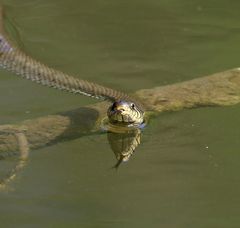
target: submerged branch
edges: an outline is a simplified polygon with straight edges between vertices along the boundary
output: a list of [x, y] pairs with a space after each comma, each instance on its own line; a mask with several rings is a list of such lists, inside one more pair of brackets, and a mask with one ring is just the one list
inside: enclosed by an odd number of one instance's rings
[[[158, 114], [164, 111], [174, 111], [186, 108], [190, 108], [206, 106], [224, 106], [236, 104], [240, 102], [240, 69], [238, 68], [218, 73], [208, 76], [176, 84], [148, 89], [138, 90], [135, 94], [135, 96], [146, 105], [146, 111], [153, 111], [154, 114]], [[107, 108], [110, 105], [106, 102], [102, 102], [97, 104], [91, 105], [67, 112], [24, 121], [16, 125], [4, 125], [0, 126], [0, 152], [5, 153], [13, 152], [19, 150], [19, 138], [15, 136], [20, 134], [20, 135], [25, 137], [28, 144], [27, 147], [30, 149], [36, 149], [57, 142], [71, 139], [96, 132], [100, 129], [101, 120], [105, 117]]]
[[205, 106], [225, 106], [232, 105], [236, 104], [240, 102], [240, 68], [236, 68], [230, 70], [191, 80], [183, 82], [165, 86], [149, 89], [145, 89], [137, 91], [136, 94], [148, 107], [149, 109], [157, 112], [168, 111], [174, 111], [179, 110], [185, 108], [191, 108]]

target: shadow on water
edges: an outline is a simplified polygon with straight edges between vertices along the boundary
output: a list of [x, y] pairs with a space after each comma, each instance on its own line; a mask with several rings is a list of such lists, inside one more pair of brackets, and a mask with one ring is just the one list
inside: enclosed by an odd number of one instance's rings
[[95, 133], [96, 134], [95, 130], [94, 132], [95, 125], [99, 118], [99, 113], [95, 110], [93, 108], [87, 107], [80, 107], [80, 108], [65, 112], [61, 113], [57, 113], [62, 116], [66, 116], [70, 121], [70, 124], [69, 124], [67, 129], [63, 132], [63, 134], [56, 138], [52, 143], [55, 143], [61, 141], [66, 141], [71, 140], [87, 135]]

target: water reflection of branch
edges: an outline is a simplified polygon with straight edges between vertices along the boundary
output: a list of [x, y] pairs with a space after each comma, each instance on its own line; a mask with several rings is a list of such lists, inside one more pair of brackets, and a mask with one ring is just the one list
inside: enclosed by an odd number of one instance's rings
[[29, 154], [29, 147], [27, 139], [24, 133], [25, 132], [14, 132], [15, 136], [18, 143], [19, 147], [20, 156], [18, 161], [15, 167], [11, 169], [5, 177], [1, 180], [0, 181], [0, 190], [4, 190], [8, 189], [8, 185], [14, 180], [19, 172], [25, 167]]

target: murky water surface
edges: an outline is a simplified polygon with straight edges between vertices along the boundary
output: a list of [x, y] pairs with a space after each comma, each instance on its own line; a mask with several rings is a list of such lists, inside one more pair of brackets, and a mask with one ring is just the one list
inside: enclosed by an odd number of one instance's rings
[[[111, 168], [117, 161], [109, 146], [106, 134], [89, 135], [73, 140], [62, 142], [31, 152], [30, 160], [25, 168], [9, 186], [9, 191], [0, 193], [0, 223], [5, 227], [141, 227], [184, 228], [188, 227], [203, 228], [228, 228], [239, 227], [240, 157], [240, 105], [231, 107], [217, 108], [202, 108], [172, 113], [165, 113], [152, 120], [144, 131], [141, 144], [129, 162], [121, 165], [117, 171]], [[141, 89], [188, 80], [239, 66], [240, 34], [240, 2], [234, 0], [230, 3], [223, 0], [216, 1], [198, 0], [193, 1], [163, 0], [117, 1], [105, 0], [101, 1], [53, 0], [4, 0], [8, 26], [19, 45], [34, 57], [51, 66], [79, 77], [129, 92]], [[10, 124], [76, 108], [97, 101], [81, 96], [76, 96], [40, 86], [1, 70], [0, 85], [1, 124]]]

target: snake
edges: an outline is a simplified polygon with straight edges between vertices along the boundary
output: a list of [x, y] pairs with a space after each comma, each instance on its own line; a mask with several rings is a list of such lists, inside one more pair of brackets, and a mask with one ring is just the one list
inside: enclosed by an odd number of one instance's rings
[[[107, 128], [104, 124], [104, 130], [107, 130], [109, 143], [111, 148], [116, 156], [117, 162], [114, 168], [118, 168], [121, 163], [128, 161], [133, 154], [140, 143], [141, 134], [141, 130], [145, 125], [146, 121], [144, 107], [140, 101], [126, 93], [91, 82], [67, 74], [61, 71], [54, 69], [39, 61], [27, 54], [16, 44], [11, 39], [5, 30], [3, 21], [4, 21], [3, 7], [0, 3], [0, 67], [17, 75], [23, 78], [39, 84], [75, 94], [79, 94], [102, 100], [110, 101], [111, 104], [106, 112], [108, 121]], [[19, 143], [20, 155], [20, 159], [16, 166], [2, 182], [0, 178], [0, 188], [5, 187], [8, 182], [12, 180], [15, 175], [24, 167], [28, 154], [28, 140], [22, 132], [16, 135]], [[4, 155], [1, 159], [5, 159]], [[18, 140], [23, 138], [24, 140]]]
[[58, 70], [52, 68], [28, 55], [12, 42], [7, 33], [5, 32], [3, 24], [3, 13], [2, 6], [0, 6], [0, 67], [1, 67], [23, 78], [42, 85], [54, 88], [76, 94], [80, 94], [98, 99], [110, 101], [111, 103], [107, 111], [108, 120], [112, 124], [137, 127], [144, 123], [144, 109], [141, 103], [126, 93], [91, 82], [75, 77], [69, 75]]

